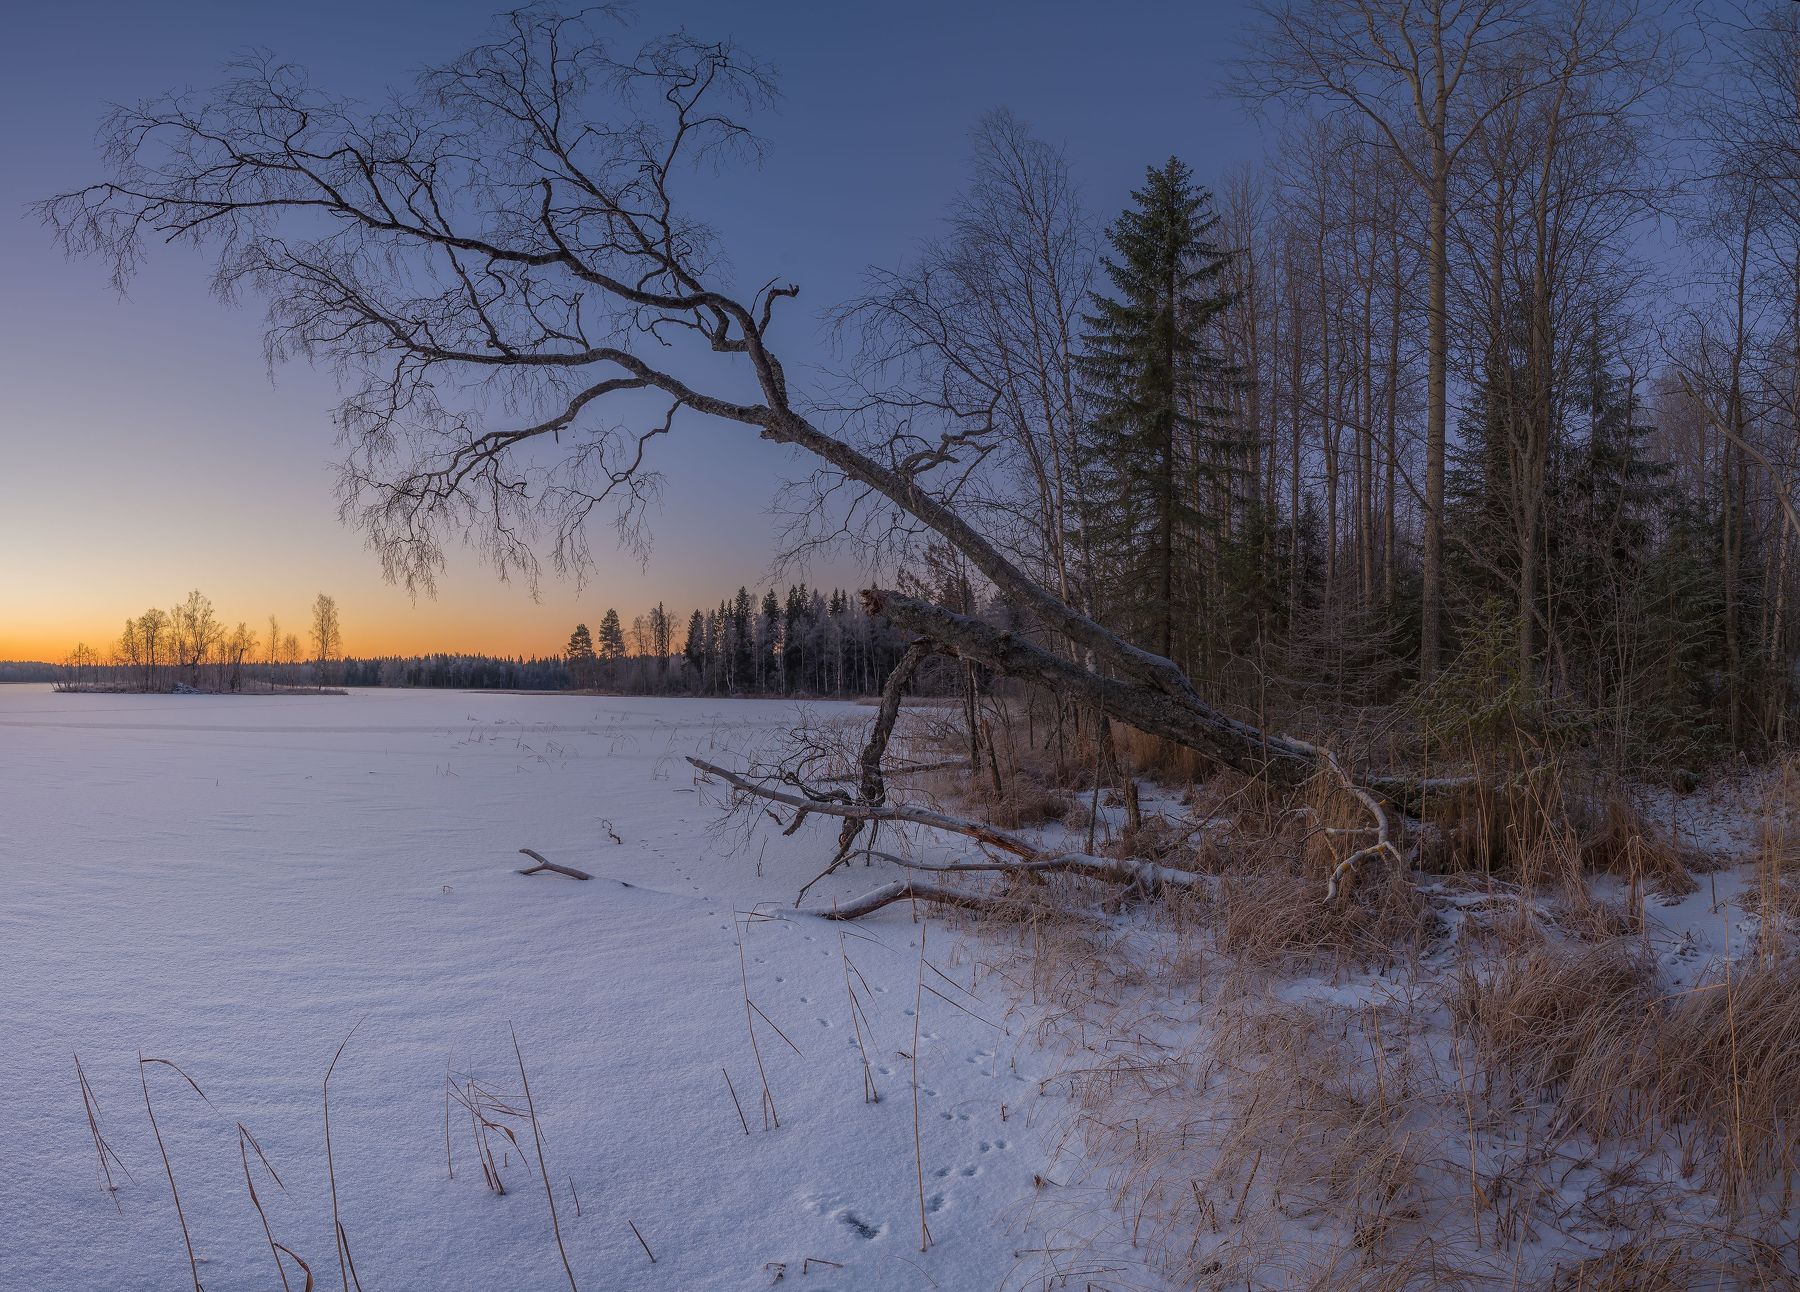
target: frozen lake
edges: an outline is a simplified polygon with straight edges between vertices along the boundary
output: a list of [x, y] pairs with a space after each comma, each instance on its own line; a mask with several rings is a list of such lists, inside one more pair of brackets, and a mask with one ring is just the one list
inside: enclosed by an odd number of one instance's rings
[[[0, 1288], [49, 1292], [188, 1286], [189, 1262], [140, 1084], [139, 1054], [178, 1062], [211, 1102], [162, 1064], [143, 1068], [206, 1289], [278, 1288], [274, 1257], [245, 1185], [238, 1122], [254, 1134], [285, 1188], [248, 1156], [274, 1238], [307, 1261], [321, 1290], [341, 1285], [323, 1143], [321, 1083], [335, 1050], [356, 1027], [329, 1089], [339, 1213], [363, 1288], [566, 1288], [528, 1122], [512, 1121], [519, 1147], [489, 1133], [505, 1196], [484, 1185], [468, 1111], [445, 1100], [446, 1073], [516, 1103], [521, 1090], [509, 1024], [524, 1052], [569, 1261], [580, 1288], [761, 1288], [781, 1277], [812, 1290], [1030, 1286], [1031, 1197], [1060, 1105], [1040, 1101], [1031, 1047], [1001, 1030], [1010, 1001], [946, 930], [930, 926], [929, 963], [969, 991], [966, 1014], [926, 994], [919, 1054], [921, 1163], [916, 1163], [910, 1066], [920, 930], [903, 907], [847, 928], [811, 917], [748, 921], [743, 956], [779, 1128], [765, 1131], [740, 973], [738, 928], [754, 905], [779, 915], [829, 855], [833, 822], [740, 847], [716, 830], [718, 790], [697, 785], [684, 753], [729, 764], [796, 716], [792, 704], [395, 691], [291, 697], [57, 695], [38, 687], [0, 687], [0, 1064], [9, 1096], [0, 1111]], [[100, 1130], [132, 1178], [105, 1192], [74, 1066], [77, 1053], [99, 1105]], [[866, 1104], [839, 932], [855, 969], [881, 1103]], [[594, 883], [515, 874], [523, 845], [596, 874]], [[814, 890], [827, 903], [890, 877], [859, 866]], [[817, 705], [815, 715], [867, 723], [869, 708]], [[919, 1166], [934, 1245], [920, 1252]]]

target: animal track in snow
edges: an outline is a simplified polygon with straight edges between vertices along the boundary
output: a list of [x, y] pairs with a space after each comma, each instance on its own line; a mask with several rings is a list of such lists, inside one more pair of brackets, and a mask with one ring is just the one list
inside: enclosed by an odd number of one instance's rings
[[849, 1205], [841, 1205], [829, 1198], [813, 1196], [802, 1199], [809, 1209], [826, 1218], [833, 1220], [847, 1228], [858, 1237], [871, 1242], [882, 1236], [887, 1228], [884, 1224], [867, 1220]]
[[879, 1237], [883, 1231], [881, 1226], [871, 1224], [863, 1220], [850, 1210], [844, 1209], [837, 1213], [834, 1217], [860, 1237], [866, 1240], [873, 1240]]

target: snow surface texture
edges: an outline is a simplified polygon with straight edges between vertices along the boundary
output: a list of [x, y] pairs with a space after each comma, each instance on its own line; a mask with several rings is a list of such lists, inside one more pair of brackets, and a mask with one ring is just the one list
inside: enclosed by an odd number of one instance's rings
[[[1046, 1061], [1004, 1023], [1009, 1001], [940, 925], [918, 926], [902, 906], [852, 928], [786, 913], [794, 892], [830, 855], [829, 825], [737, 850], [681, 755], [695, 751], [729, 764], [795, 718], [789, 704], [385, 691], [314, 697], [58, 695], [40, 687], [1, 688], [0, 979], [0, 1290], [42, 1292], [187, 1286], [188, 1258], [140, 1083], [139, 1055], [173, 1061], [205, 1091], [205, 1103], [171, 1067], [142, 1069], [208, 1292], [281, 1285], [243, 1176], [237, 1122], [253, 1133], [285, 1188], [248, 1156], [274, 1238], [308, 1260], [320, 1289], [338, 1287], [320, 1088], [334, 1052], [353, 1031], [329, 1088], [338, 1208], [361, 1285], [369, 1290], [566, 1288], [528, 1121], [497, 1114], [518, 1138], [488, 1135], [505, 1196], [484, 1184], [468, 1111], [445, 1099], [446, 1073], [523, 1107], [510, 1026], [522, 1048], [570, 1262], [581, 1288], [969, 1289], [1031, 1286], [1034, 1176], [1053, 1156], [1052, 1129], [1068, 1106], [1038, 1090]], [[130, 1172], [104, 1191], [73, 1062], [77, 1053], [98, 1103], [100, 1132]], [[930, 1250], [921, 1253], [910, 1054], [921, 994], [918, 1108]], [[879, 1104], [867, 1104], [839, 934], [853, 964]], [[739, 929], [757, 1039], [781, 1127], [766, 1131], [740, 973]], [[520, 846], [596, 874], [593, 882], [517, 874]], [[813, 890], [826, 903], [888, 878], [857, 866]], [[870, 710], [841, 704], [814, 713], [866, 724]], [[928, 992], [918, 992], [921, 927], [928, 928]]]

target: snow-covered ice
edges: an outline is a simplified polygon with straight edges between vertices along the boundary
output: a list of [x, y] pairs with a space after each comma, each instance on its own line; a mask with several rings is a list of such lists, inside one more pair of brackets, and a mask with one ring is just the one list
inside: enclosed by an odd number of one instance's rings
[[[246, 1191], [236, 1123], [254, 1134], [286, 1188], [254, 1172], [274, 1237], [309, 1261], [320, 1288], [339, 1286], [320, 1103], [326, 1064], [354, 1027], [329, 1091], [339, 1213], [362, 1286], [371, 1290], [566, 1287], [527, 1123], [513, 1122], [519, 1147], [492, 1136], [507, 1194], [483, 1185], [466, 1112], [452, 1104], [446, 1162], [446, 1072], [515, 1099], [521, 1091], [510, 1028], [523, 1048], [569, 1258], [581, 1288], [615, 1288], [971, 1289], [1029, 1285], [1033, 1177], [1050, 1155], [1055, 1096], [1039, 1096], [1037, 1057], [1005, 1022], [1009, 1000], [949, 931], [931, 924], [918, 1073], [925, 1204], [934, 1244], [921, 1253], [910, 1064], [921, 928], [902, 907], [850, 928], [785, 912], [795, 890], [823, 864], [836, 831], [821, 825], [741, 849], [716, 831], [717, 803], [680, 757], [698, 751], [728, 762], [793, 718], [789, 704], [393, 691], [282, 697], [69, 695], [0, 686], [0, 1154], [0, 1287], [9, 1292], [183, 1287], [189, 1278], [181, 1231], [140, 1088], [138, 1055], [173, 1060], [205, 1091], [205, 1103], [169, 1067], [143, 1069], [207, 1290], [279, 1287], [268, 1242]], [[74, 1065], [77, 1053], [99, 1103], [101, 1132], [131, 1173], [114, 1195], [103, 1192]], [[880, 1103], [866, 1105], [839, 933], [858, 973]], [[739, 928], [760, 1049], [781, 1127], [765, 1131], [740, 975]], [[522, 845], [595, 873], [594, 883], [516, 874]], [[888, 878], [857, 867], [814, 890], [825, 902]], [[843, 704], [817, 713], [865, 721], [870, 711]]]

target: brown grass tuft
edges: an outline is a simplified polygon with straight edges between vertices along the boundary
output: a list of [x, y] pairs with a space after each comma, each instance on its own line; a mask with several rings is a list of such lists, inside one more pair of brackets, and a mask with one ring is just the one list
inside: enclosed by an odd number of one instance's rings
[[1655, 964], [1634, 945], [1615, 941], [1591, 947], [1567, 947], [1546, 942], [1518, 956], [1503, 958], [1486, 972], [1466, 963], [1452, 1001], [1452, 1013], [1486, 1075], [1487, 1097], [1495, 1105], [1519, 1110], [1534, 1102], [1555, 1103], [1563, 1130], [1579, 1130], [1593, 1137], [1630, 1134], [1645, 1123], [1644, 1075], [1653, 1068], [1658, 1050], [1661, 1006], [1655, 983]]
[[1694, 1132], [1685, 1139], [1687, 1159], [1708, 1168], [1720, 1197], [1731, 1210], [1743, 1206], [1760, 1189], [1780, 1182], [1784, 1211], [1792, 1195], [1795, 1171], [1800, 1164], [1800, 961], [1790, 954], [1771, 963], [1757, 962], [1727, 970], [1723, 978], [1685, 993], [1673, 1001], [1658, 1078], [1658, 1097], [1671, 1120], [1689, 1124]]

